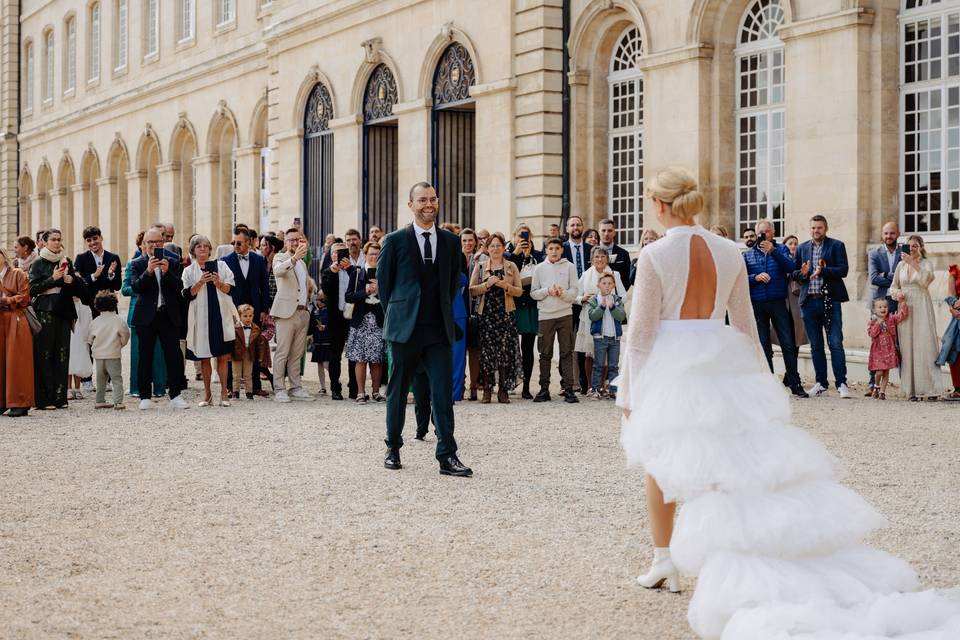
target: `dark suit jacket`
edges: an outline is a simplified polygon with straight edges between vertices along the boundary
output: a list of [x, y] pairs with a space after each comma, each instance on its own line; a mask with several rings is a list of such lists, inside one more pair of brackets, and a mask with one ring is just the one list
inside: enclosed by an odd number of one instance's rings
[[[830, 296], [833, 301], [842, 303], [849, 301], [849, 296], [843, 280], [848, 274], [849, 269], [846, 250], [843, 242], [829, 237], [824, 237], [821, 257], [826, 263], [821, 275], [830, 292]], [[809, 284], [809, 276], [802, 276], [801, 269], [803, 264], [812, 260], [813, 242], [808, 240], [798, 246], [795, 258], [795, 270], [792, 274], [792, 279], [801, 283], [801, 288], [799, 301], [801, 308], [806, 303]], [[810, 269], [811, 274], [816, 270], [817, 265], [811, 264]]]
[[182, 295], [183, 288], [182, 273], [179, 256], [165, 251], [164, 256], [169, 266], [167, 273], [163, 274], [159, 287], [155, 275], [147, 271], [148, 260], [146, 256], [142, 256], [131, 263], [131, 287], [139, 296], [134, 311], [132, 321], [132, 326], [149, 326], [157, 318], [157, 301], [162, 286], [166, 318], [173, 326], [180, 327], [183, 321], [183, 311], [185, 304]]
[[269, 281], [266, 262], [263, 257], [251, 251], [247, 253], [249, 265], [247, 278], [243, 276], [239, 256], [234, 252], [222, 259], [234, 274], [235, 284], [230, 293], [233, 303], [238, 307], [242, 304], [250, 304], [254, 309], [254, 316], [255, 322], [259, 323], [262, 312], [269, 310], [271, 303], [269, 291]]
[[368, 281], [366, 267], [351, 267], [350, 274], [350, 283], [345, 298], [346, 302], [354, 304], [355, 308], [350, 323], [350, 327], [359, 327], [362, 323], [364, 315], [369, 312], [373, 312], [378, 324], [382, 329], [384, 318], [383, 307], [379, 304], [371, 304], [366, 302], [367, 295], [366, 288]]
[[887, 255], [886, 247], [882, 245], [869, 253], [868, 266], [869, 279], [873, 289], [873, 299], [885, 298], [893, 282], [894, 272], [901, 260], [902, 254], [898, 245], [895, 249], [893, 269], [890, 268]]
[[340, 283], [339, 274], [332, 271], [329, 266], [321, 272], [321, 278], [320, 287], [325, 296], [328, 315], [328, 322], [331, 332], [346, 332], [349, 327], [349, 321], [344, 318], [342, 313], [339, 308], [339, 299]]
[[[583, 263], [582, 266], [584, 273], [591, 267], [590, 254], [593, 246], [583, 243], [581, 247]], [[569, 240], [563, 243], [563, 257], [570, 261], [576, 269], [576, 261], [574, 257], [573, 250]]]
[[[104, 268], [99, 277], [94, 279], [93, 275], [96, 270], [96, 259], [90, 250], [77, 255], [74, 265], [76, 271], [82, 278], [91, 296], [95, 297], [97, 293], [104, 290], [113, 291], [119, 291], [123, 277], [123, 270], [119, 256], [108, 251], [104, 250], [103, 262]], [[116, 267], [112, 279], [109, 275], [109, 267], [111, 263], [116, 263]]]
[[609, 267], [614, 271], [620, 274], [620, 278], [624, 287], [628, 289], [631, 285], [631, 260], [629, 252], [618, 245], [614, 244], [610, 252], [610, 258]]
[[[402, 343], [409, 342], [414, 333], [420, 304], [421, 290], [421, 271], [424, 267], [418, 241], [412, 224], [385, 236], [378, 262], [378, 277], [379, 297], [385, 314], [384, 323], [384, 337], [386, 341]], [[453, 315], [453, 302], [458, 290], [461, 270], [462, 254], [460, 240], [456, 235], [437, 227], [437, 246], [435, 259], [439, 268], [440, 290], [440, 304], [446, 336], [452, 346], [457, 340], [456, 327]]]

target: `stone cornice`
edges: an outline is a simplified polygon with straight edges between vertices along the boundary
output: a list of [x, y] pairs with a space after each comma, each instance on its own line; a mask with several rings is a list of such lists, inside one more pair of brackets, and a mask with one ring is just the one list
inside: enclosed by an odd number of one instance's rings
[[331, 119], [329, 122], [329, 126], [331, 130], [335, 130], [350, 127], [356, 127], [362, 125], [362, 117], [358, 114], [351, 114], [347, 116], [335, 119]]
[[196, 156], [192, 160], [192, 166], [199, 166], [219, 163], [221, 157], [217, 154], [205, 154]]
[[64, 187], [55, 188], [50, 190], [49, 193], [51, 196], [58, 197], [66, 195], [68, 191], [68, 189]]
[[88, 191], [90, 187], [89, 183], [77, 183], [79, 184], [74, 184], [70, 186], [70, 190], [75, 193], [79, 192]]
[[160, 164], [158, 164], [156, 168], [158, 174], [164, 174], [170, 172], [179, 171], [182, 165], [180, 161], [171, 161], [171, 162]]
[[432, 100], [428, 98], [419, 98], [414, 100], [402, 103], [395, 104], [393, 108], [393, 115], [398, 116], [413, 112], [428, 110], [432, 107]]
[[570, 85], [576, 86], [589, 84], [590, 75], [590, 71], [579, 69], [581, 70], [571, 70], [568, 74], [568, 80]]
[[714, 52], [713, 46], [702, 42], [702, 44], [680, 47], [643, 56], [638, 59], [637, 65], [640, 70], [645, 72], [654, 69], [658, 69], [703, 59], [712, 59]]
[[124, 173], [126, 180], [134, 180], [145, 179], [147, 176], [147, 171], [143, 170], [135, 170]]
[[274, 135], [274, 139], [278, 142], [282, 142], [290, 139], [303, 137], [303, 128], [296, 128], [280, 132], [278, 132]]
[[875, 15], [873, 11], [862, 7], [858, 7], [808, 19], [792, 22], [780, 28], [778, 35], [784, 41], [823, 34], [828, 32], [842, 30], [853, 27], [873, 25]]
[[491, 95], [502, 92], [513, 91], [516, 87], [516, 80], [513, 78], [507, 78], [469, 87], [470, 96], [474, 98]]
[[100, 178], [95, 181], [98, 186], [105, 186], [115, 184], [117, 183], [117, 178], [112, 176], [109, 176]]

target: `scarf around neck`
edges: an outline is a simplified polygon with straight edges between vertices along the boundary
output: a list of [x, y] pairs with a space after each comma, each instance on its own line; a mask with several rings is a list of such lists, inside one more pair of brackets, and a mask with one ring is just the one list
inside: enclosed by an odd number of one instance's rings
[[62, 249], [59, 253], [54, 253], [45, 247], [40, 250], [40, 257], [50, 262], [59, 263], [62, 259], [64, 254]]

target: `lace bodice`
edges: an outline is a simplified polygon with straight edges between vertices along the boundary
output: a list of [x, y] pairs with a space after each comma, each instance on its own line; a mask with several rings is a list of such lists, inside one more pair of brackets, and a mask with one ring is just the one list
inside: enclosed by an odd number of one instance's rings
[[692, 236], [699, 236], [705, 243], [712, 257], [716, 270], [716, 287], [713, 310], [710, 319], [721, 320], [728, 314], [732, 326], [753, 339], [758, 357], [767, 365], [760, 349], [750, 296], [745, 263], [737, 245], [697, 225], [672, 228], [659, 240], [643, 249], [638, 260], [625, 348], [621, 382], [618, 386], [618, 405], [627, 409], [631, 408], [629, 379], [633, 373], [643, 367], [651, 351], [662, 320], [681, 320], [681, 311], [689, 289], [696, 289], [698, 273], [690, 273]]

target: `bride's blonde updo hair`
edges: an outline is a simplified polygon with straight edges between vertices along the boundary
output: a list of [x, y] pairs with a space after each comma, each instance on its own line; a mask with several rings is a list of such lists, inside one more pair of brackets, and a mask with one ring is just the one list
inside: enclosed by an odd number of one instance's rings
[[670, 205], [673, 215], [688, 223], [692, 222], [704, 207], [704, 200], [702, 195], [698, 190], [698, 184], [691, 172], [681, 167], [669, 167], [658, 172], [647, 188], [647, 195]]

